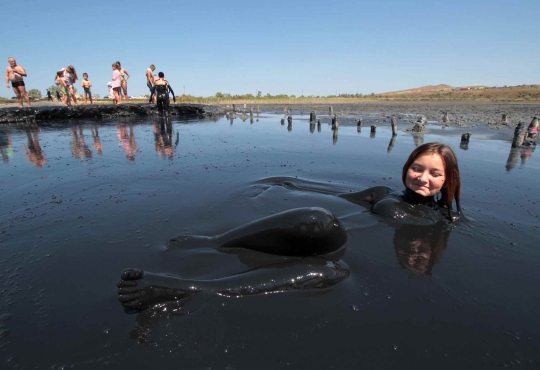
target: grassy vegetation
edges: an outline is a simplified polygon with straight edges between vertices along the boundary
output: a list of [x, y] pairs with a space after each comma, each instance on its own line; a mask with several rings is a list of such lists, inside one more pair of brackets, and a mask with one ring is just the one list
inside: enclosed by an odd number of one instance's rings
[[[199, 104], [222, 104], [226, 105], [237, 104], [255, 105], [260, 104], [328, 104], [353, 103], [375, 101], [487, 101], [534, 102], [540, 101], [540, 85], [521, 85], [519, 86], [490, 87], [479, 90], [449, 90], [436, 92], [427, 91], [407, 93], [359, 94], [345, 94], [325, 96], [299, 96], [282, 94], [273, 96], [269, 94], [256, 96], [251, 94], [241, 95], [235, 95], [219, 93], [211, 97], [198, 97], [189, 95], [177, 96], [176, 103]], [[95, 104], [111, 104], [111, 99], [94, 99]], [[0, 98], [0, 103], [17, 103], [17, 100]], [[129, 99], [133, 103], [148, 103], [147, 99]], [[84, 104], [84, 100], [80, 98], [80, 104]], [[46, 102], [45, 98], [37, 101]]]

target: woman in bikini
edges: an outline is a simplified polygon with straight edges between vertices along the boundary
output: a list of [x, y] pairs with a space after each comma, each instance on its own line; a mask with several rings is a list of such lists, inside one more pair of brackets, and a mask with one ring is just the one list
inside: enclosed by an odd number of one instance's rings
[[127, 81], [130, 77], [130, 76], [129, 72], [122, 67], [121, 68], [121, 64], [118, 60], [117, 63], [116, 61], [117, 65], [118, 65], [122, 80], [121, 81], [121, 85], [126, 103], [129, 103], [129, 98], [127, 88]]

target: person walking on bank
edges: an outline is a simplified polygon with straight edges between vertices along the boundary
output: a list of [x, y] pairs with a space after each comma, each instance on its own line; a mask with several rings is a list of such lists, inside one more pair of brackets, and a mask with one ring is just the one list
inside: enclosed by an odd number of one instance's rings
[[171, 92], [173, 96], [173, 100], [175, 103], [175, 97], [174, 92], [168, 82], [164, 77], [164, 72], [159, 72], [158, 78], [155, 82], [155, 90], [157, 101], [157, 106], [161, 116], [164, 114], [168, 117], [169, 107], [170, 103], [169, 96], [169, 92]]
[[152, 63], [148, 69], [147, 68], [146, 75], [147, 81], [147, 85], [150, 90], [150, 96], [149, 103], [153, 103], [154, 102], [155, 90], [155, 81], [153, 76], [153, 72], [155, 69], [155, 67]]
[[120, 72], [120, 68], [116, 62], [112, 64], [113, 73], [112, 78], [112, 87], [115, 99], [115, 104], [120, 104], [121, 102], [121, 82], [122, 78]]
[[9, 57], [8, 61], [10, 65], [6, 69], [6, 74], [5, 78], [6, 86], [8, 89], [10, 88], [9, 83], [10, 81], [19, 103], [19, 105], [22, 109], [23, 105], [23, 98], [25, 99], [29, 107], [31, 106], [29, 97], [26, 91], [25, 85], [23, 77], [27, 77], [27, 73], [23, 67], [17, 65], [15, 58]]
[[51, 94], [51, 92], [48, 88], [46, 91], [47, 91], [47, 97], [48, 101], [50, 101], [54, 102], [54, 100]]

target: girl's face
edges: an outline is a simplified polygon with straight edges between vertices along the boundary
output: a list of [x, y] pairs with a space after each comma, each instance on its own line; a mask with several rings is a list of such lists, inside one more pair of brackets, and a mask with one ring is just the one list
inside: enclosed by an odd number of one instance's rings
[[445, 167], [444, 162], [438, 154], [425, 154], [418, 157], [411, 165], [407, 171], [406, 178], [406, 187], [418, 194], [424, 196], [433, 196], [439, 192], [443, 186], [445, 181]]

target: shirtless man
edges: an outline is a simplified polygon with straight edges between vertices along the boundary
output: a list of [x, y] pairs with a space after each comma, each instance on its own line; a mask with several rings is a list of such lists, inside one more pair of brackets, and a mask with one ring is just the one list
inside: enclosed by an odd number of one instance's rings
[[155, 67], [153, 64], [147, 69], [146, 73], [147, 81], [147, 85], [150, 90], [151, 94], [150, 96], [149, 103], [155, 102], [155, 80], [153, 74], [154, 69], [155, 71]]
[[17, 65], [15, 58], [9, 57], [8, 61], [10, 65], [6, 69], [6, 74], [5, 79], [7, 88], [10, 88], [9, 83], [11, 80], [12, 87], [18, 99], [20, 107], [23, 108], [23, 96], [29, 106], [31, 106], [29, 97], [26, 91], [25, 86], [23, 79], [27, 74], [24, 68]]

